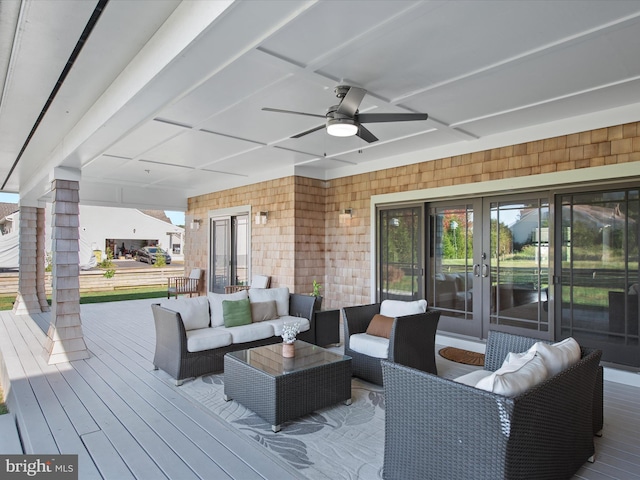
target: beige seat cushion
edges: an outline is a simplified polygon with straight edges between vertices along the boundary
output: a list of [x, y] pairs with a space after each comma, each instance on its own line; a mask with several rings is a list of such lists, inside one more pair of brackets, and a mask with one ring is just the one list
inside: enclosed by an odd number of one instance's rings
[[350, 336], [350, 348], [357, 352], [371, 357], [384, 359], [388, 358], [389, 343], [389, 339], [382, 337], [361, 333], [363, 334], [355, 334]]
[[223, 331], [219, 328], [203, 328], [201, 329], [191, 330], [186, 332], [187, 342], [187, 350], [190, 352], [196, 352], [228, 346], [232, 344], [232, 337], [230, 333]]
[[273, 326], [274, 334], [281, 337], [284, 324], [289, 323], [299, 323], [299, 332], [304, 332], [310, 330], [310, 323], [308, 319], [303, 318], [299, 317], [288, 316], [279, 317], [279, 318], [263, 321]]
[[274, 336], [274, 327], [267, 322], [259, 322], [241, 326], [229, 327], [216, 327], [216, 329], [227, 332], [231, 335], [233, 344], [250, 342], [265, 339]]

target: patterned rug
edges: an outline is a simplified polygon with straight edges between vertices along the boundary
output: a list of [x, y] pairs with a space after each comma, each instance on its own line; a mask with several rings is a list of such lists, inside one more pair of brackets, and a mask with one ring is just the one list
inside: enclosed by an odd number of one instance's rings
[[439, 355], [448, 360], [467, 365], [484, 366], [484, 354], [452, 347], [446, 347], [439, 350]]
[[235, 401], [225, 402], [223, 398], [223, 373], [196, 378], [184, 384], [180, 389], [224, 420], [260, 444], [299, 471], [302, 477], [312, 480], [340, 479], [351, 480], [359, 479], [364, 480], [381, 478], [384, 446], [384, 395], [381, 387], [352, 378], [352, 404], [348, 406], [340, 403], [284, 424], [280, 432], [274, 434], [267, 422]]

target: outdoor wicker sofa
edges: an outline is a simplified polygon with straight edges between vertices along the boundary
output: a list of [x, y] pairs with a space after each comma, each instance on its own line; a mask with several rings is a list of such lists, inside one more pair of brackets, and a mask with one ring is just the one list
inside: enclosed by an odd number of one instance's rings
[[[153, 363], [155, 368], [165, 371], [176, 380], [176, 385], [181, 385], [185, 379], [196, 377], [206, 374], [222, 371], [224, 367], [224, 355], [228, 352], [246, 349], [264, 345], [283, 342], [278, 328], [284, 317], [274, 320], [275, 330], [271, 330], [270, 336], [249, 341], [237, 341], [233, 343], [213, 348], [195, 351], [189, 351], [187, 330], [180, 313], [157, 304], [152, 304], [152, 310], [155, 324], [156, 340], [156, 345]], [[315, 343], [315, 331], [313, 310], [316, 298], [306, 295], [289, 293], [289, 298], [287, 319], [303, 318], [309, 322], [308, 330], [298, 333], [297, 338], [310, 343]], [[263, 332], [269, 321], [263, 321], [258, 326]], [[213, 328], [210, 324], [207, 329], [225, 329], [225, 326]], [[245, 327], [229, 327], [239, 329]], [[243, 334], [240, 338], [247, 336]]]
[[[388, 361], [382, 361], [385, 395], [385, 445], [383, 478], [404, 480], [409, 478], [432, 479], [452, 478], [495, 479], [556, 479], [571, 478], [586, 461], [592, 460], [595, 452], [593, 440], [593, 402], [598, 376], [601, 351], [581, 348], [581, 357], [577, 362], [516, 396], [504, 396]], [[507, 334], [500, 334], [496, 348], [487, 348], [487, 365], [502, 364], [504, 348], [512, 339], [518, 344], [519, 338], [509, 339]]]
[[[423, 313], [394, 317], [388, 343], [388, 352], [386, 359], [421, 370], [436, 374], [435, 351], [435, 336], [440, 315], [439, 311], [427, 310]], [[382, 356], [372, 356], [353, 349], [352, 335], [362, 334], [366, 332], [373, 317], [381, 312], [381, 303], [365, 305], [348, 307], [343, 307], [344, 350], [344, 354], [352, 358], [352, 372], [355, 376], [379, 385], [383, 384], [382, 371], [380, 363]]]

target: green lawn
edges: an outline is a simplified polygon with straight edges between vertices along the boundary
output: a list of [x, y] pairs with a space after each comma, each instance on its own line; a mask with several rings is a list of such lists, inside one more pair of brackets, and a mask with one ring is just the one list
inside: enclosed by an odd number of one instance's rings
[[[88, 292], [81, 294], [80, 302], [81, 304], [143, 299], [165, 297], [167, 293], [167, 287], [162, 287], [155, 286], [151, 287], [145, 287], [104, 291]], [[8, 295], [0, 296], [0, 310], [11, 310], [16, 297], [15, 293], [14, 295]]]
[[4, 395], [1, 385], [0, 387], [0, 415], [8, 413], [8, 411], [5, 403], [4, 402]]

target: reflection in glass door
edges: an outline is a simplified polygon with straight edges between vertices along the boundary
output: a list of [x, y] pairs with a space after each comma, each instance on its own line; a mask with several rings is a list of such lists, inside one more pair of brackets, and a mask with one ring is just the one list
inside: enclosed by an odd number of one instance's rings
[[505, 200], [486, 199], [484, 212], [488, 212], [488, 217], [485, 221], [484, 244], [489, 245], [487, 259], [482, 263], [483, 275], [489, 283], [484, 285], [490, 292], [489, 301], [486, 305], [483, 317], [490, 319], [485, 324], [485, 335], [490, 328], [543, 338], [551, 338], [548, 310], [549, 272], [549, 204], [547, 198], [540, 198], [517, 200], [511, 197]]
[[474, 224], [474, 216], [482, 206], [469, 203], [456, 205], [446, 204], [432, 204], [429, 210], [430, 226], [430, 237], [429, 241], [430, 259], [427, 295], [428, 305], [442, 312], [439, 328], [452, 332], [480, 337], [481, 329], [480, 311], [474, 314], [481, 304], [477, 296], [480, 292], [479, 276], [480, 272], [477, 266], [474, 273], [474, 251], [480, 251], [479, 245], [474, 246]]
[[561, 264], [556, 305], [557, 314], [560, 318], [559, 335], [563, 337], [573, 336], [581, 343], [603, 350], [603, 360], [636, 367], [640, 367], [640, 343], [639, 330], [640, 306], [638, 300], [640, 293], [639, 253], [640, 247], [640, 191], [636, 188], [560, 195], [559, 202], [562, 208], [558, 216], [560, 233], [560, 248], [556, 249], [557, 262]]
[[379, 296], [380, 301], [387, 299], [403, 300], [408, 301], [424, 298], [423, 289], [423, 267], [422, 222], [423, 210], [421, 206], [385, 209], [379, 211], [380, 230], [380, 260], [379, 283], [380, 287]]

